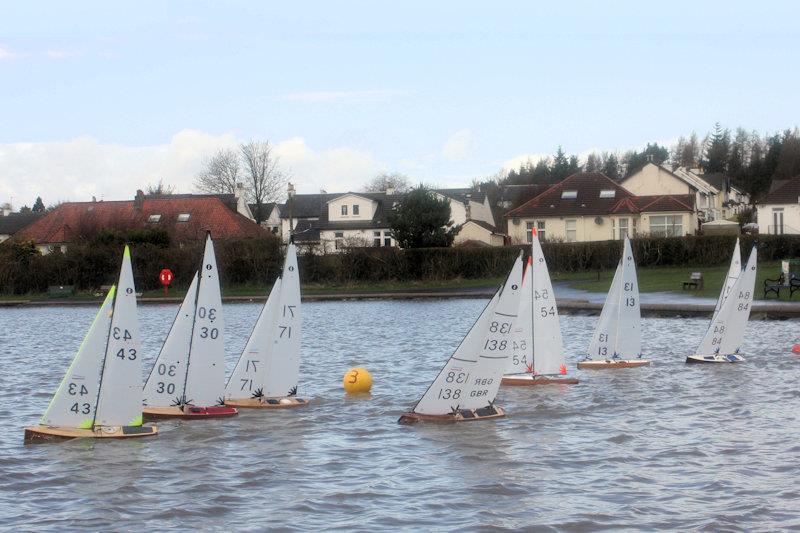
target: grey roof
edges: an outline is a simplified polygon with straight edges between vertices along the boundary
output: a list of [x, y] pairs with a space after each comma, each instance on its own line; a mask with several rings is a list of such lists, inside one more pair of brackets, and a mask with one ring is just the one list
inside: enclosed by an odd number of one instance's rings
[[0, 234], [5, 235], [12, 235], [40, 218], [45, 213], [37, 212], [29, 212], [25, 213], [12, 213], [6, 216], [0, 216]]
[[[388, 195], [384, 192], [376, 193], [362, 193], [346, 192], [348, 193], [320, 194], [305, 194], [295, 195], [292, 201], [292, 217], [299, 219], [293, 234], [298, 242], [319, 241], [319, 231], [326, 230], [371, 229], [381, 229], [389, 227], [388, 214], [396, 202], [402, 199], [403, 195]], [[328, 201], [350, 194], [376, 201], [377, 205], [372, 220], [339, 221], [331, 222], [328, 217]], [[289, 218], [288, 203], [280, 206], [281, 218]]]
[[727, 189], [729, 180], [721, 173], [704, 173], [695, 175], [718, 190], [723, 191]]
[[[262, 207], [263, 213], [262, 219], [266, 220], [270, 215], [274, 207], [277, 205], [276, 202], [269, 202], [265, 203], [262, 203]], [[256, 215], [257, 204], [251, 202], [248, 206], [250, 210], [254, 217], [258, 218]]]
[[469, 188], [450, 188], [446, 189], [435, 189], [434, 191], [448, 197], [464, 203], [468, 200], [474, 201], [479, 203], [483, 203], [486, 197], [485, 193]]

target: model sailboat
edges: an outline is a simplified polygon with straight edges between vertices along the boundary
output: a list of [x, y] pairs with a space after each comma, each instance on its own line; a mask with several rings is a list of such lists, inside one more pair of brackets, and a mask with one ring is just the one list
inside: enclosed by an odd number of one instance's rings
[[723, 294], [727, 290], [728, 294], [721, 298], [710, 325], [695, 354], [687, 357], [686, 363], [730, 363], [741, 362], [745, 360], [740, 351], [751, 308], [757, 270], [757, 250], [754, 245], [744, 270], [734, 280], [728, 289], [728, 283], [732, 278], [730, 271], [722, 290]]
[[413, 409], [400, 417], [399, 423], [412, 424], [420, 421], [451, 422], [478, 420], [505, 416], [504, 410], [494, 405], [503, 372], [507, 367], [512, 350], [511, 335], [517, 315], [522, 278], [522, 261], [520, 253], [504, 285], [494, 296], [434, 381]]
[[287, 249], [282, 274], [273, 287], [225, 389], [225, 405], [244, 408], [280, 408], [307, 405], [308, 400], [296, 397], [299, 375], [301, 321], [300, 305], [301, 301], [299, 276], [295, 244], [289, 242]]
[[579, 369], [606, 369], [636, 367], [649, 365], [650, 361], [642, 358], [641, 349], [641, 323], [640, 302], [635, 261], [629, 239], [625, 235], [623, 253], [616, 271], [599, 319], [585, 360], [578, 363]]
[[225, 380], [224, 321], [218, 272], [211, 235], [207, 235], [201, 269], [195, 275], [144, 387], [144, 415], [149, 418], [213, 418], [237, 415], [236, 409], [222, 405]]
[[38, 426], [25, 428], [25, 442], [45, 441], [86, 437], [93, 438], [126, 438], [148, 436], [157, 434], [156, 426], [142, 426], [142, 400], [140, 343], [135, 290], [129, 249], [126, 245], [118, 283], [110, 289], [84, 340]]
[[518, 312], [519, 317], [514, 329], [512, 345], [513, 350], [506, 373], [502, 378], [503, 385], [577, 384], [579, 379], [568, 377], [559, 317], [551, 280], [536, 228], [532, 228], [531, 256], [524, 277]]

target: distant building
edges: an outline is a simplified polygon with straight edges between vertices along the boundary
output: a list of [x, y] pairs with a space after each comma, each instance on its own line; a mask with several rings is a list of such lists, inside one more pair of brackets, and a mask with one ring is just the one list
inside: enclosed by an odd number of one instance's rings
[[790, 180], [782, 180], [777, 187], [770, 192], [756, 204], [757, 210], [757, 217], [760, 233], [773, 234], [800, 234], [800, 175]]
[[41, 254], [64, 250], [75, 240], [88, 237], [102, 230], [121, 230], [155, 228], [163, 229], [176, 241], [202, 240], [208, 230], [214, 238], [232, 238], [255, 237], [264, 235], [265, 231], [246, 215], [251, 211], [238, 195], [196, 195], [190, 194], [146, 195], [138, 190], [134, 200], [120, 201], [64, 202], [16, 234], [15, 238], [34, 241]]
[[[290, 218], [296, 243], [310, 245], [315, 251], [328, 253], [352, 246], [358, 247], [363, 246], [374, 247], [397, 246], [388, 221], [388, 214], [405, 195], [390, 191], [365, 193], [357, 192], [306, 194], [296, 194], [287, 203], [274, 205], [262, 225], [281, 236], [284, 241], [288, 240]], [[437, 189], [432, 192], [439, 198], [449, 201], [451, 210], [451, 219], [455, 225], [465, 225], [469, 220], [483, 223], [482, 229], [468, 228], [465, 234], [493, 245], [502, 244], [502, 233], [496, 229], [490, 204], [485, 194], [468, 189]], [[467, 239], [459, 234], [455, 240], [456, 244]], [[493, 229], [484, 230], [487, 225]]]
[[694, 234], [696, 229], [695, 194], [661, 194], [637, 196], [599, 172], [583, 172], [573, 174], [517, 208], [506, 213], [508, 235], [513, 243], [530, 242], [532, 229], [536, 227], [540, 239], [570, 242], [581, 242], [620, 239], [627, 235], [681, 236]]
[[38, 212], [15, 213], [10, 211], [10, 209], [5, 209], [0, 212], [0, 243], [12, 237], [26, 227], [42, 217], [44, 213]]
[[697, 169], [691, 170], [681, 167], [673, 171], [663, 166], [648, 161], [642, 168], [620, 181], [621, 185], [631, 192], [638, 195], [677, 194], [694, 194], [697, 222], [694, 227], [698, 229], [700, 223], [733, 217], [747, 208], [749, 197], [721, 174], [706, 174]]

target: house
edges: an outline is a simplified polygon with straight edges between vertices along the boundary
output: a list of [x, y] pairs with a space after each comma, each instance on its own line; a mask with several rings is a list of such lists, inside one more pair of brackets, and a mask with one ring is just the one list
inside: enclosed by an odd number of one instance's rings
[[39, 212], [14, 213], [9, 210], [3, 210], [0, 214], [0, 243], [12, 237], [17, 233], [43, 216], [43, 213]]
[[756, 204], [757, 212], [757, 218], [760, 233], [777, 234], [800, 234], [800, 175], [790, 180], [785, 180], [776, 188], [770, 192]]
[[202, 240], [208, 230], [216, 238], [233, 238], [256, 237], [264, 235], [265, 231], [238, 210], [242, 203], [233, 195], [202, 195], [184, 194], [162, 195], [147, 195], [138, 190], [134, 200], [116, 201], [67, 202], [63, 203], [17, 233], [14, 238], [34, 241], [41, 254], [65, 250], [75, 239], [88, 238], [102, 230], [120, 230], [159, 228], [165, 230], [174, 241]]
[[468, 243], [479, 243], [490, 246], [503, 246], [505, 242], [505, 234], [500, 231], [494, 226], [482, 220], [467, 220], [461, 227], [454, 240], [454, 245], [462, 245]]
[[626, 235], [647, 234], [657, 236], [678, 236], [695, 233], [695, 194], [661, 194], [637, 196], [600, 172], [579, 172], [568, 177], [522, 205], [505, 214], [510, 241], [518, 243], [530, 242], [532, 228], [537, 228], [540, 239], [580, 242], [619, 239]]
[[699, 223], [729, 218], [743, 211], [749, 202], [749, 197], [721, 174], [707, 174], [697, 169], [690, 170], [683, 167], [672, 170], [648, 161], [644, 166], [621, 181], [620, 185], [637, 195], [679, 194], [695, 194], [696, 220], [695, 228], [699, 228]]
[[[284, 204], [276, 204], [262, 225], [280, 234], [284, 241], [288, 240], [290, 221], [295, 242], [311, 246], [319, 253], [334, 252], [347, 246], [397, 246], [388, 221], [388, 214], [404, 196], [391, 190], [383, 192], [355, 192], [307, 194], [295, 194]], [[438, 189], [433, 191], [436, 196], [449, 202], [451, 210], [451, 219], [455, 225], [465, 225], [470, 221], [480, 221], [482, 225], [470, 225], [465, 234], [471, 239], [478, 239], [487, 244], [502, 245], [504, 236], [497, 230], [489, 201], [485, 194], [468, 189]], [[457, 236], [455, 242], [459, 243], [466, 239]]]

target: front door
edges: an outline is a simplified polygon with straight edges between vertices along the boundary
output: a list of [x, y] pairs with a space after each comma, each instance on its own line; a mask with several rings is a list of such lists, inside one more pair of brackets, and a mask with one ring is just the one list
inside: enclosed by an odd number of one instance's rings
[[784, 216], [783, 209], [773, 209], [773, 230], [771, 233], [775, 234], [780, 235], [784, 233]]

